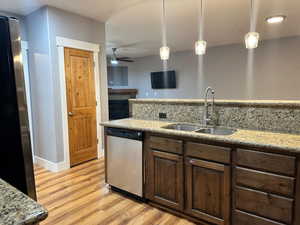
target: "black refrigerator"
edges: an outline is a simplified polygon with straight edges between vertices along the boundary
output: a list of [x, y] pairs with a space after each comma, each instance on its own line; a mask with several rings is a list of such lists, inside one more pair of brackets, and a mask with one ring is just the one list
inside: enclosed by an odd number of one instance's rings
[[25, 90], [25, 86], [21, 50], [21, 41], [19, 29], [19, 23], [17, 19], [5, 17], [0, 15], [0, 124], [0, 135], [1, 139], [0, 152], [0, 178], [7, 182], [32, 198], [36, 199], [35, 183], [34, 178], [32, 154], [29, 129]]

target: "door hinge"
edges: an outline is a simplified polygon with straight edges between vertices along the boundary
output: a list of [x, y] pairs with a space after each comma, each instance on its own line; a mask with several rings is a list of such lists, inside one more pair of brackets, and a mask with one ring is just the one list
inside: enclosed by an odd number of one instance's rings
[[97, 144], [99, 144], [99, 139], [97, 137]]
[[98, 103], [96, 100], [96, 105], [97, 107]]

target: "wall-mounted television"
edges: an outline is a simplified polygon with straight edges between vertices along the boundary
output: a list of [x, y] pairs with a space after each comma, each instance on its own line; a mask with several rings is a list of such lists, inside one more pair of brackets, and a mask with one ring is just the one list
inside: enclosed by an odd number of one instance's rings
[[172, 89], [176, 88], [176, 75], [175, 71], [162, 71], [160, 72], [152, 72], [151, 75], [151, 83], [152, 89]]

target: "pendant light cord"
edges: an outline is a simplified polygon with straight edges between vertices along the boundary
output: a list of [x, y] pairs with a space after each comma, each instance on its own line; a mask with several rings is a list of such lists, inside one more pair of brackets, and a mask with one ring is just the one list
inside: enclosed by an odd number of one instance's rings
[[199, 34], [199, 39], [203, 39], [202, 35], [203, 31], [203, 0], [200, 0], [200, 19]]
[[166, 29], [166, 15], [165, 0], [162, 0], [162, 44], [163, 46], [167, 46], [167, 39], [166, 35], [167, 37], [166, 32], [167, 34]]
[[251, 33], [253, 30], [253, 24], [254, 20], [253, 22], [254, 14], [253, 16], [254, 12], [254, 0], [251, 0], [250, 15], [250, 29]]
[[203, 10], [203, 0], [201, 0], [200, 5], [200, 22], [202, 26], [202, 24]]

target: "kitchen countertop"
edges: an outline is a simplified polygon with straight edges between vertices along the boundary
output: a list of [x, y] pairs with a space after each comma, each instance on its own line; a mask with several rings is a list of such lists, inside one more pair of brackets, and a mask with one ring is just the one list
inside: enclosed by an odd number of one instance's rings
[[254, 147], [283, 151], [287, 153], [295, 154], [300, 153], [300, 135], [291, 134], [285, 133], [276, 133], [263, 131], [238, 129], [237, 132], [231, 135], [225, 135], [227, 136], [219, 135], [203, 134], [194, 132], [173, 130], [161, 128], [162, 127], [176, 122], [151, 121], [147, 120], [139, 120], [130, 118], [128, 119], [124, 119], [105, 122], [101, 123], [102, 126], [129, 129], [136, 130], [153, 132], [158, 133], [169, 135], [175, 135], [183, 137], [197, 138], [201, 140], [215, 141], [224, 143]]
[[43, 220], [48, 217], [48, 212], [39, 204], [26, 195], [24, 194], [1, 179], [0, 180], [0, 225], [21, 225], [34, 224], [39, 222]]

